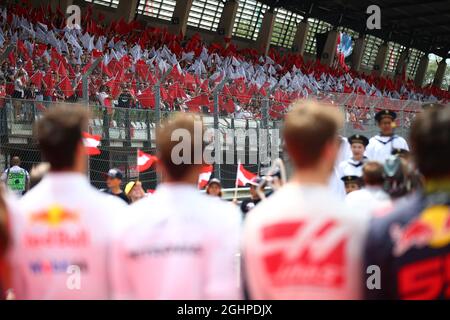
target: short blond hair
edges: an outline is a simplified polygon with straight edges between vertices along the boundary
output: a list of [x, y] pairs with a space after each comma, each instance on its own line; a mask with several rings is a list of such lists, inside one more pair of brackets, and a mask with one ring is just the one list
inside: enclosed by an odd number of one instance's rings
[[[157, 131], [157, 137], [156, 141], [158, 153], [159, 162], [163, 164], [170, 176], [175, 180], [182, 180], [190, 171], [194, 165], [200, 165], [195, 163], [195, 143], [201, 143], [202, 157], [203, 155], [204, 146], [203, 139], [204, 127], [201, 119], [196, 114], [176, 113], [174, 115], [167, 119]], [[172, 133], [178, 129], [182, 129], [187, 130], [190, 135], [191, 139], [190, 147], [191, 151], [190, 163], [175, 164], [172, 158], [172, 151], [179, 141], [172, 141]], [[197, 123], [202, 126], [201, 132], [201, 136], [196, 136], [195, 127]], [[199, 138], [202, 141], [198, 141]]]
[[337, 139], [338, 131], [343, 126], [343, 117], [337, 107], [312, 100], [302, 100], [294, 103], [293, 108], [286, 117], [284, 128], [284, 137], [287, 150], [296, 167], [303, 168], [314, 166], [320, 158], [325, 145], [334, 139]]

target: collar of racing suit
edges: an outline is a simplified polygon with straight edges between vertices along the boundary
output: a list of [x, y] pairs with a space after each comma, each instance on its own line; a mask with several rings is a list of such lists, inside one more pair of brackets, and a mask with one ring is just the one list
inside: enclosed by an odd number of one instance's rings
[[427, 199], [428, 199], [429, 205], [434, 204], [434, 205], [439, 204], [446, 204], [450, 205], [450, 179], [436, 179], [432, 180], [428, 180], [425, 184], [424, 187], [424, 192]]
[[450, 179], [443, 179], [441, 180], [429, 180], [426, 182], [424, 187], [425, 193], [429, 194], [434, 193], [441, 193], [445, 192], [450, 194]]

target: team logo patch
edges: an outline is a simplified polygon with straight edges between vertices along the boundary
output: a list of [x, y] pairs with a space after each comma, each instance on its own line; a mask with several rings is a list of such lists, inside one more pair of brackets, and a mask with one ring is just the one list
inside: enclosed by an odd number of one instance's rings
[[447, 246], [450, 242], [450, 208], [447, 206], [441, 205], [428, 208], [421, 213], [418, 218], [415, 219], [408, 224], [402, 227], [397, 224], [393, 225], [390, 230], [390, 234], [394, 244], [393, 251], [393, 255], [398, 257], [402, 255], [412, 248], [422, 248], [426, 247], [438, 249]]
[[44, 210], [31, 214], [30, 218], [32, 223], [43, 223], [54, 227], [58, 226], [63, 223], [68, 222], [77, 222], [79, 219], [79, 215], [76, 213], [66, 209], [59, 205], [55, 204]]
[[263, 229], [262, 235], [265, 251], [262, 256], [264, 268], [273, 285], [277, 287], [301, 285], [322, 286], [336, 289], [342, 287], [346, 281], [345, 271], [346, 267], [346, 261], [347, 231], [335, 221], [331, 220], [325, 221], [295, 221], [279, 223], [268, 226]]

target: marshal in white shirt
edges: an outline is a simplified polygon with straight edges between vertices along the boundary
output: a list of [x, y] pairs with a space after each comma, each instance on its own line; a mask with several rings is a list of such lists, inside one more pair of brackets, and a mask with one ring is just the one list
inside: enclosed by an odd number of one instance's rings
[[74, 173], [49, 173], [41, 182], [20, 199], [11, 217], [12, 227], [13, 247], [10, 255], [13, 271], [13, 289], [17, 299], [107, 299], [111, 297], [108, 259], [114, 232], [114, 224], [119, 214], [124, 214], [126, 206], [122, 201], [114, 197], [100, 192], [90, 185], [85, 175]]
[[128, 214], [132, 220], [124, 224], [115, 241], [113, 259], [113, 291], [116, 299], [236, 299], [242, 297], [239, 276], [239, 247], [241, 224], [241, 218], [238, 208], [219, 199], [202, 194], [193, 186], [186, 184], [162, 184], [151, 197], [140, 200], [130, 207]]

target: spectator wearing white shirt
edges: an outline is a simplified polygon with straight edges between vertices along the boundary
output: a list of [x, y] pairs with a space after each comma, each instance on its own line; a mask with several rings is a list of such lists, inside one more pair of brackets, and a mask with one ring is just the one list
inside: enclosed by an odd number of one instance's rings
[[398, 115], [394, 111], [388, 110], [383, 110], [376, 113], [375, 119], [380, 129], [380, 134], [373, 137], [369, 140], [369, 144], [366, 150], [366, 155], [369, 160], [376, 161], [384, 163], [386, 159], [390, 157], [394, 149], [399, 148], [409, 151], [408, 145], [405, 139], [397, 135], [395, 135], [394, 130], [396, 124], [394, 122]]

